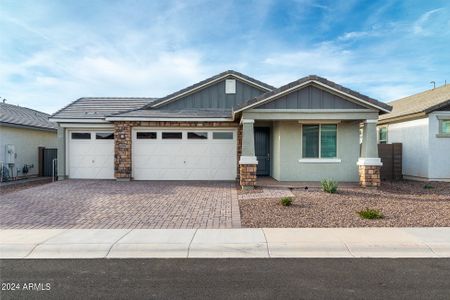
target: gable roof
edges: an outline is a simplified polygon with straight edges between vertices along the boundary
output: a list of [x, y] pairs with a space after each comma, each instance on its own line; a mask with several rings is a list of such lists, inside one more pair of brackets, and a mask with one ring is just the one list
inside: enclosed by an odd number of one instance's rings
[[250, 84], [262, 90], [266, 91], [270, 91], [276, 88], [272, 86], [248, 76], [233, 70], [228, 70], [218, 74], [185, 88], [161, 98], [154, 102], [145, 106], [144, 108], [151, 108], [160, 107], [167, 103], [174, 101], [183, 96], [192, 93], [205, 87], [228, 77], [234, 77]]
[[446, 85], [432, 89], [400, 99], [388, 103], [393, 107], [392, 113], [380, 116], [380, 121], [386, 123], [394, 119], [403, 118], [413, 118], [416, 114], [424, 115], [447, 105], [450, 105], [450, 85]]
[[38, 129], [51, 130], [56, 130], [58, 126], [54, 123], [49, 121], [49, 115], [45, 113], [24, 107], [9, 104], [5, 103], [0, 103], [0, 124], [17, 126], [30, 127]]
[[106, 116], [113, 114], [141, 108], [145, 105], [150, 103], [157, 98], [152, 98], [108, 97], [85, 97], [76, 100], [55, 113], [50, 117], [53, 119], [102, 119]]
[[279, 88], [266, 93], [252, 99], [235, 108], [235, 113], [239, 112], [246, 109], [250, 108], [277, 98], [279, 96], [285, 94], [302, 86], [306, 86], [312, 83], [316, 83], [330, 89], [334, 90], [339, 93], [352, 98], [367, 105], [374, 107], [384, 112], [389, 112], [391, 109], [391, 107], [385, 103], [379, 101], [362, 94], [338, 84], [316, 75], [310, 75], [287, 84]]

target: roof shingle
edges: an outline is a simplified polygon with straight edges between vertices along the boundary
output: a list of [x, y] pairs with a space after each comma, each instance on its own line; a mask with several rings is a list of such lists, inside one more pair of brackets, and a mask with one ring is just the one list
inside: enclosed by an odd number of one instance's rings
[[402, 117], [419, 113], [428, 113], [435, 109], [439, 108], [439, 107], [450, 103], [450, 85], [446, 85], [430, 90], [429, 90], [416, 94], [400, 99], [387, 103], [393, 107], [391, 113], [384, 115], [380, 116], [380, 121], [384, 121], [387, 122], [391, 119]]
[[45, 113], [16, 105], [13, 105], [5, 103], [0, 103], [0, 123], [12, 125], [30, 127], [49, 130], [57, 130], [57, 124], [49, 121], [49, 115]]

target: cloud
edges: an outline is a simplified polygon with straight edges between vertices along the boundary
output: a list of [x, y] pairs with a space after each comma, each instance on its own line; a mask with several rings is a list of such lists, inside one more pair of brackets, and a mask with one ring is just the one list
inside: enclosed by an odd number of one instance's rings
[[435, 22], [437, 21], [435, 20], [440, 18], [433, 19], [433, 15], [439, 14], [439, 13], [444, 11], [443, 7], [442, 8], [434, 9], [426, 12], [422, 14], [419, 18], [413, 25], [413, 32], [414, 34], [426, 36], [434, 34], [433, 30], [436, 29], [436, 25], [441, 25], [440, 22]]

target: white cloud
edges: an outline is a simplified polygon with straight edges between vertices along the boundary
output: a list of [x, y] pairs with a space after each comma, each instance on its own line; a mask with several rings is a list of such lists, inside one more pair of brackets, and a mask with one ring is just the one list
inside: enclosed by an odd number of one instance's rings
[[433, 15], [435, 15], [444, 10], [443, 8], [437, 8], [439, 9], [434, 9], [426, 12], [422, 14], [419, 18], [413, 25], [413, 32], [418, 35], [431, 35], [434, 33], [436, 33], [432, 31], [437, 28], [433, 25], [433, 23], [440, 26], [440, 24], [436, 24], [435, 20], [433, 20]]

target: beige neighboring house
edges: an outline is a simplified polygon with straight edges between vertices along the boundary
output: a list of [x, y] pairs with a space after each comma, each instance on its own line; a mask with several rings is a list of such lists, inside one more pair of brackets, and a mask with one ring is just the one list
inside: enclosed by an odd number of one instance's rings
[[[0, 164], [8, 168], [11, 177], [19, 177], [39, 175], [39, 147], [52, 148], [56, 148], [57, 144], [57, 129], [56, 124], [48, 120], [49, 115], [42, 112], [19, 106], [5, 103], [0, 103]], [[28, 169], [28, 173], [24, 172], [24, 165]]]
[[379, 143], [403, 143], [403, 176], [407, 179], [431, 181], [450, 181], [450, 85], [445, 85], [440, 87], [420, 93], [388, 103], [394, 108], [391, 113], [380, 116], [378, 124], [378, 135]]

